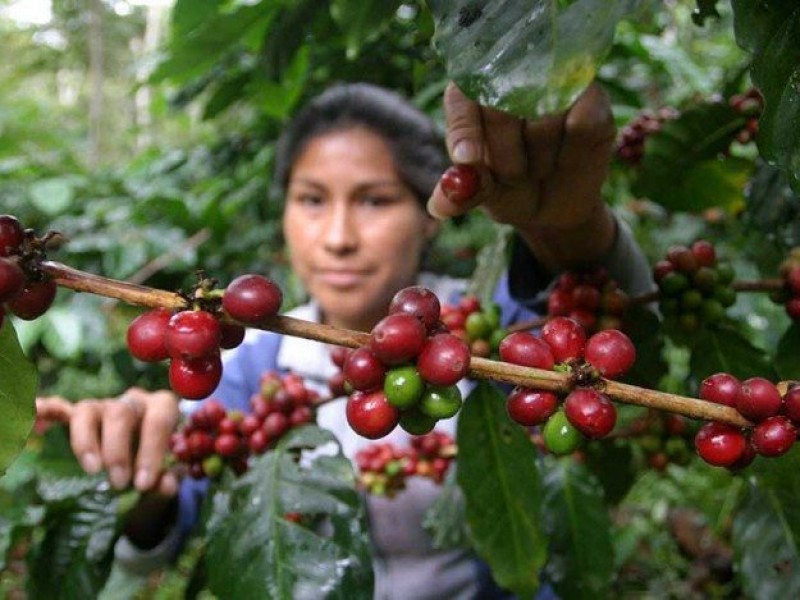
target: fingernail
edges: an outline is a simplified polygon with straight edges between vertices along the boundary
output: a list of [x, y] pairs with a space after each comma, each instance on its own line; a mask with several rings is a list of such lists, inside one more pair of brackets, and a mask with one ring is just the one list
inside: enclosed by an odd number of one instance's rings
[[137, 489], [141, 491], [144, 491], [150, 488], [152, 484], [151, 479], [150, 472], [146, 469], [142, 468], [137, 471], [135, 478], [134, 484]]
[[87, 473], [92, 474], [97, 473], [101, 469], [102, 465], [100, 459], [98, 455], [90, 452], [83, 454], [80, 458], [80, 462], [82, 467]]
[[470, 140], [465, 139], [457, 142], [454, 147], [452, 157], [454, 162], [470, 164], [475, 163], [479, 160], [477, 145]]
[[125, 487], [128, 482], [128, 469], [119, 465], [117, 466], [112, 466], [109, 470], [109, 479], [113, 487], [120, 489]]
[[438, 220], [442, 220], [446, 218], [440, 213], [438, 211], [435, 206], [434, 198], [430, 198], [427, 204], [426, 209], [431, 216]]

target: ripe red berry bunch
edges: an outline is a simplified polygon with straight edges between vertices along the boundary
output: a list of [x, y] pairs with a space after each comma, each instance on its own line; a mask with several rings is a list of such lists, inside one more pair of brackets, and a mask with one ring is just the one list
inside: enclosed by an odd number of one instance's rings
[[644, 416], [634, 419], [628, 426], [627, 437], [643, 454], [648, 465], [656, 471], [664, 471], [669, 463], [687, 465], [691, 458], [690, 444], [693, 437], [693, 432], [686, 418], [679, 415], [649, 409]]
[[702, 382], [699, 395], [703, 399], [736, 408], [744, 417], [755, 423], [751, 431], [718, 422], [707, 422], [698, 432], [695, 438], [695, 447], [701, 458], [712, 465], [738, 469], [745, 467], [758, 455], [769, 457], [779, 456], [789, 451], [797, 438], [797, 428], [800, 423], [800, 384], [791, 384], [783, 395], [776, 385], [760, 376], [741, 381], [729, 373], [718, 373], [707, 378]]
[[206, 401], [193, 412], [184, 427], [171, 437], [171, 450], [177, 460], [187, 465], [190, 473], [194, 478], [218, 477], [225, 465], [230, 466], [235, 473], [240, 474], [246, 471], [248, 456], [262, 454], [275, 445], [279, 439], [291, 429], [312, 422], [314, 418], [313, 404], [319, 397], [316, 392], [306, 387], [301, 377], [291, 373], [281, 376], [273, 372], [268, 372], [262, 376], [260, 392], [250, 399], [250, 412], [246, 414], [236, 410], [227, 411], [219, 401], [213, 398]]
[[562, 274], [548, 297], [548, 316], [566, 316], [579, 323], [588, 331], [597, 331], [607, 329], [620, 329], [625, 311], [629, 303], [628, 297], [609, 276], [605, 268], [598, 268], [592, 271], [579, 273], [575, 272], [567, 272]]
[[347, 419], [353, 430], [363, 437], [377, 439], [390, 433], [398, 423], [410, 434], [420, 435], [431, 431], [438, 420], [454, 416], [462, 405], [462, 395], [456, 384], [467, 374], [470, 363], [470, 352], [467, 343], [456, 335], [442, 331], [439, 300], [430, 290], [416, 285], [399, 291], [391, 302], [388, 315], [374, 326], [370, 334], [369, 343], [348, 353], [342, 367], [345, 379], [354, 391], [348, 399], [346, 410]]
[[784, 283], [783, 289], [772, 295], [772, 299], [777, 303], [784, 305], [786, 312], [790, 318], [796, 321], [800, 319], [800, 247], [791, 249], [789, 256], [781, 263], [779, 272]]
[[36, 266], [44, 257], [44, 251], [48, 238], [37, 239], [32, 230], [24, 230], [17, 218], [10, 215], [0, 215], [0, 328], [3, 322], [7, 311], [24, 320], [33, 320], [44, 314], [50, 307], [54, 301], [57, 289], [55, 282], [44, 275]]
[[507, 335], [507, 331], [500, 326], [500, 308], [495, 302], [484, 306], [476, 296], [466, 295], [456, 304], [444, 304], [441, 309], [441, 322], [450, 332], [469, 343], [471, 355], [487, 358], [496, 354], [501, 340]]
[[151, 310], [137, 317], [130, 325], [127, 332], [127, 348], [135, 358], [147, 362], [158, 362], [170, 359], [169, 380], [171, 388], [182, 397], [188, 399], [202, 399], [211, 394], [218, 385], [222, 375], [221, 349], [235, 348], [243, 341], [245, 330], [243, 326], [220, 319], [222, 309], [235, 319], [250, 324], [256, 324], [265, 318], [277, 314], [282, 300], [282, 293], [274, 282], [259, 275], [244, 275], [235, 279], [222, 294], [220, 303], [219, 294], [212, 290], [213, 282], [202, 278], [193, 296], [198, 297], [193, 309], [174, 312], [161, 308]]
[[368, 492], [377, 495], [392, 496], [406, 487], [407, 478], [414, 476], [428, 477], [438, 484], [443, 481], [449, 467], [457, 452], [454, 440], [445, 433], [433, 431], [425, 435], [412, 438], [408, 448], [398, 448], [390, 443], [375, 443], [361, 450], [356, 454], [356, 465], [359, 471], [359, 484]]
[[675, 119], [680, 116], [679, 111], [671, 107], [664, 107], [655, 112], [646, 110], [637, 115], [632, 121], [622, 128], [617, 146], [616, 153], [619, 159], [628, 164], [635, 166], [641, 163], [644, 156], [646, 139], [655, 133], [661, 131], [664, 122]]
[[736, 293], [732, 286], [734, 271], [730, 264], [718, 261], [714, 246], [706, 240], [698, 240], [689, 247], [681, 245], [673, 246], [668, 250], [667, 258], [656, 263], [654, 267], [654, 278], [660, 290], [660, 310], [664, 316], [666, 328], [693, 334], [705, 323], [710, 324], [717, 323], [724, 319], [726, 309], [736, 302]]
[[751, 88], [744, 93], [733, 95], [729, 100], [729, 105], [738, 113], [746, 118], [745, 123], [742, 127], [735, 135], [735, 140], [741, 144], [746, 144], [753, 141], [759, 130], [759, 119], [764, 107], [764, 98], [756, 88]]
[[525, 426], [544, 425], [543, 433], [544, 444], [551, 453], [566, 454], [576, 449], [582, 438], [599, 439], [611, 432], [616, 424], [616, 408], [607, 395], [594, 387], [601, 377], [614, 379], [622, 376], [631, 368], [635, 360], [636, 352], [631, 340], [619, 330], [611, 329], [598, 332], [587, 339], [584, 328], [574, 320], [564, 317], [554, 317], [543, 326], [541, 338], [529, 332], [514, 332], [501, 342], [499, 350], [501, 360], [523, 366], [551, 370], [558, 364], [572, 372], [578, 386], [567, 394], [562, 404], [558, 394], [547, 390], [517, 387], [509, 395], [506, 409], [513, 420]]

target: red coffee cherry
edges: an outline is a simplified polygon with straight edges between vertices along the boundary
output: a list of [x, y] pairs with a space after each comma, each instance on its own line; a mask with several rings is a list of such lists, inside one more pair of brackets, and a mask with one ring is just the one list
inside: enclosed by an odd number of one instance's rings
[[564, 411], [569, 422], [575, 427], [586, 437], [590, 439], [598, 439], [604, 437], [613, 430], [616, 422], [616, 409], [612, 402], [602, 393], [590, 388], [579, 388], [572, 391], [567, 397], [564, 403]]
[[219, 355], [215, 355], [194, 359], [172, 359], [169, 371], [169, 380], [171, 388], [180, 396], [187, 399], [196, 400], [202, 399], [210, 395], [218, 385], [222, 374], [222, 364]]
[[656, 262], [653, 269], [654, 280], [658, 283], [667, 275], [671, 273], [675, 270], [675, 266], [668, 260], [661, 260]]
[[716, 265], [716, 253], [713, 244], [706, 240], [698, 240], [691, 245], [691, 250], [696, 259], [699, 266], [710, 267]]
[[350, 352], [345, 361], [343, 367], [343, 373], [347, 381], [354, 389], [362, 391], [370, 391], [378, 388], [382, 386], [385, 379], [386, 369], [384, 365], [371, 350], [366, 347], [361, 347]]
[[213, 355], [219, 352], [221, 337], [221, 330], [219, 322], [212, 314], [201, 310], [187, 310], [176, 313], [170, 318], [165, 335], [165, 347], [172, 358], [190, 359]]
[[561, 363], [579, 359], [583, 357], [586, 340], [585, 330], [575, 321], [566, 317], [553, 317], [542, 327], [541, 337], [549, 346], [556, 363]]
[[224, 291], [222, 301], [223, 309], [233, 318], [239, 321], [250, 324], [256, 324], [268, 317], [278, 314], [283, 298], [282, 292], [277, 284], [270, 279], [260, 275], [248, 274], [235, 278]]
[[776, 386], [768, 380], [760, 377], [753, 377], [743, 382], [736, 400], [736, 409], [744, 416], [752, 421], [757, 422], [778, 414], [781, 408], [782, 400], [779, 392]]
[[783, 413], [796, 425], [800, 424], [800, 387], [791, 387], [783, 397]]
[[348, 400], [346, 406], [346, 418], [351, 428], [361, 436], [370, 439], [378, 439], [387, 435], [393, 430], [400, 420], [400, 412], [388, 402], [382, 390], [366, 393], [354, 393]]
[[23, 271], [14, 261], [4, 258], [0, 258], [0, 304], [5, 302], [17, 296], [23, 289], [25, 282], [25, 277]]
[[479, 189], [480, 181], [478, 172], [474, 167], [467, 165], [452, 165], [442, 175], [440, 179], [440, 185], [442, 190], [446, 197], [456, 204], [464, 204], [475, 196]]
[[733, 407], [735, 407], [737, 398], [741, 388], [741, 383], [737, 378], [730, 374], [726, 373], [717, 373], [704, 379], [700, 386], [699, 394], [700, 398], [706, 400]]
[[232, 457], [239, 453], [241, 449], [241, 444], [238, 436], [233, 434], [226, 433], [218, 436], [214, 443], [214, 449], [216, 453], [223, 457]]
[[520, 331], [512, 333], [503, 339], [499, 346], [499, 354], [502, 361], [518, 365], [551, 370], [556, 362], [548, 344], [529, 332]]
[[710, 465], [727, 467], [736, 463], [744, 455], [746, 448], [746, 438], [740, 429], [729, 425], [717, 422], [709, 422], [702, 426], [695, 436], [695, 447], [700, 457]]
[[419, 319], [411, 315], [403, 313], [396, 313], [383, 318], [373, 329], [370, 335], [369, 349], [386, 365], [394, 365], [409, 361], [416, 357], [421, 351], [426, 339], [426, 329]]
[[633, 365], [636, 358], [636, 350], [629, 337], [619, 330], [609, 329], [594, 334], [587, 341], [584, 354], [585, 360], [598, 370], [603, 377], [613, 379], [623, 376]]
[[440, 317], [441, 309], [440, 302], [437, 296], [430, 290], [421, 286], [411, 286], [403, 289], [396, 293], [391, 302], [387, 313], [392, 314], [400, 313], [409, 314], [419, 319], [429, 332], [438, 325]]
[[220, 340], [220, 347], [224, 349], [232, 349], [238, 347], [243, 342], [246, 332], [245, 328], [238, 324], [227, 322], [220, 322], [221, 339]]
[[427, 340], [417, 360], [417, 368], [421, 377], [427, 382], [435, 385], [446, 386], [455, 384], [467, 374], [470, 364], [470, 351], [468, 345], [460, 338], [452, 334], [442, 333], [433, 336]]
[[21, 319], [26, 320], [33, 320], [44, 314], [51, 306], [55, 298], [57, 290], [57, 285], [51, 280], [48, 279], [40, 281], [32, 282], [30, 281], [24, 284], [22, 289], [17, 295], [7, 302], [7, 308], [14, 314]]
[[14, 217], [10, 215], [0, 215], [0, 257], [10, 256], [23, 242], [25, 237], [23, 228], [18, 220]]
[[169, 310], [162, 308], [156, 308], [140, 315], [134, 319], [128, 327], [126, 339], [128, 349], [132, 356], [144, 362], [158, 362], [170, 357], [165, 345], [167, 326], [172, 315]]
[[774, 457], [784, 454], [790, 450], [796, 439], [797, 435], [797, 431], [788, 418], [781, 416], [773, 416], [767, 418], [755, 426], [751, 435], [751, 442], [757, 453], [763, 456]]
[[506, 407], [510, 418], [521, 425], [528, 426], [540, 425], [548, 420], [558, 407], [558, 396], [553, 392], [528, 388], [516, 387], [508, 397]]

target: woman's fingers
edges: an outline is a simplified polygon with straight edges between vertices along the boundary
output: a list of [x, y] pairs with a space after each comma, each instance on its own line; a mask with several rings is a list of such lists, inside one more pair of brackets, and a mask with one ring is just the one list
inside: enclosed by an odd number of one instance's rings
[[[164, 460], [169, 448], [170, 435], [174, 430], [178, 420], [178, 403], [176, 398], [168, 392], [158, 392], [148, 399], [141, 423], [141, 431], [135, 465], [134, 484], [136, 488], [142, 491], [150, 489], [157, 485], [159, 489], [165, 485], [171, 489], [168, 473], [163, 472]], [[163, 477], [167, 477], [166, 483]]]

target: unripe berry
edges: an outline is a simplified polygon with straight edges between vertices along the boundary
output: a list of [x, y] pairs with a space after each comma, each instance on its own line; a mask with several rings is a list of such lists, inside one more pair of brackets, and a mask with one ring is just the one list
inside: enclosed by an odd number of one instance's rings
[[446, 419], [454, 416], [458, 411], [462, 404], [462, 396], [459, 388], [455, 385], [448, 386], [428, 386], [423, 393], [419, 403], [420, 410], [431, 417], [437, 419]]
[[571, 424], [562, 410], [558, 410], [550, 417], [543, 427], [542, 434], [544, 443], [548, 451], [557, 455], [563, 455], [571, 453], [577, 449], [581, 442], [581, 433]]

